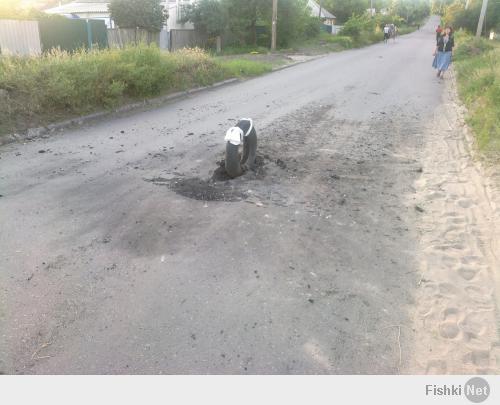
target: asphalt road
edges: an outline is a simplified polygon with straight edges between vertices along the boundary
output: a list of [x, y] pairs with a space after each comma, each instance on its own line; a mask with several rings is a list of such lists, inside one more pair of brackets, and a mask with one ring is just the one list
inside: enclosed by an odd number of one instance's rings
[[[407, 367], [415, 339], [410, 328], [393, 327], [412, 324], [410, 317], [415, 304], [418, 211], [411, 203], [413, 184], [422, 169], [416, 156], [425, 141], [422, 134], [434, 115], [443, 88], [431, 67], [435, 18], [417, 32], [388, 43], [329, 55], [282, 71], [190, 96], [153, 110], [133, 113], [24, 144], [13, 144], [0, 148], [0, 324], [0, 369], [1, 373], [249, 373], [399, 373]], [[259, 138], [259, 170], [230, 182], [213, 175], [223, 154], [225, 131], [241, 117], [253, 117]]]

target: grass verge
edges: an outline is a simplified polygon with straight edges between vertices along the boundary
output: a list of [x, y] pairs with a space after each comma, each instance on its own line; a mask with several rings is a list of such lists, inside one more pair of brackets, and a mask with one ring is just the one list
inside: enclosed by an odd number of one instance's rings
[[114, 49], [76, 52], [72, 54], [54, 51], [38, 58], [14, 57], [0, 57], [0, 134], [10, 133], [105, 109], [109, 109], [129, 102], [196, 87], [209, 85], [228, 78], [254, 76], [270, 71], [272, 67], [268, 64], [254, 61], [236, 60], [225, 61], [216, 59], [199, 49], [187, 49], [172, 53], [164, 53], [154, 46], [139, 45], [122, 50]]
[[457, 39], [459, 43], [454, 55], [455, 68], [457, 73], [458, 91], [460, 97], [468, 109], [467, 121], [475, 135], [479, 147], [483, 152], [494, 154], [497, 158], [500, 151], [500, 43], [496, 41], [490, 41], [482, 38], [478, 39], [461, 34]]

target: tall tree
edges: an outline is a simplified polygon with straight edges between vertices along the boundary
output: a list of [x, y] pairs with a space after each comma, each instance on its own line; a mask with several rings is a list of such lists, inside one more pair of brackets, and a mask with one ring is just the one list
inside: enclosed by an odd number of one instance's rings
[[112, 18], [117, 25], [121, 28], [140, 28], [152, 32], [160, 31], [165, 23], [167, 17], [163, 5], [161, 5], [161, 0], [111, 0], [111, 1], [108, 7]]
[[342, 24], [348, 20], [352, 15], [363, 15], [370, 6], [370, 0], [323, 0], [323, 6], [327, 9], [333, 14], [337, 17], [337, 23]]
[[269, 0], [222, 0], [228, 14], [228, 25], [230, 31], [240, 44], [250, 44], [255, 45], [257, 41], [256, 29], [258, 20], [264, 14], [268, 14], [272, 9], [272, 2]]
[[198, 2], [184, 6], [184, 16], [183, 21], [187, 21], [192, 22], [197, 30], [208, 35], [210, 37], [220, 36], [225, 31], [227, 23], [227, 15], [226, 10], [222, 3], [218, 0], [199, 0]]

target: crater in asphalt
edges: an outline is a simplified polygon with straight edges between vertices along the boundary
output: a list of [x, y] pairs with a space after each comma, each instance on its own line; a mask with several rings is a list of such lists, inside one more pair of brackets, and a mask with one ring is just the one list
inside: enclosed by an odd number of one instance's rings
[[[263, 156], [257, 155], [256, 158], [254, 168], [246, 172], [241, 176], [237, 179], [264, 179], [266, 172], [265, 168], [266, 164], [266, 160], [270, 160], [268, 156]], [[217, 166], [218, 166], [214, 172], [211, 179], [214, 181], [228, 181], [235, 180], [230, 177], [227, 173], [225, 169], [225, 160], [221, 159], [220, 161], [216, 162]], [[278, 161], [282, 161], [279, 158]]]
[[234, 202], [241, 201], [247, 198], [247, 194], [235, 188], [229, 181], [225, 182], [218, 182], [211, 179], [207, 180], [195, 177], [189, 178], [184, 178], [178, 177], [171, 179], [167, 179], [159, 177], [147, 180], [155, 184], [168, 186], [171, 190], [180, 195], [192, 199], [204, 201], [219, 201]]
[[179, 195], [192, 199], [203, 201], [215, 201], [236, 202], [244, 200], [249, 197], [247, 192], [241, 190], [246, 181], [262, 180], [266, 174], [266, 167], [267, 163], [275, 163], [277, 167], [282, 168], [286, 167], [284, 161], [280, 159], [274, 161], [268, 155], [260, 156], [256, 156], [256, 163], [254, 168], [246, 172], [241, 176], [235, 179], [230, 178], [225, 170], [225, 163], [224, 158], [217, 162], [217, 167], [213, 174], [209, 179], [205, 179], [198, 177], [177, 177], [168, 179], [161, 177], [156, 177], [144, 180], [160, 186], [166, 186], [171, 190]]

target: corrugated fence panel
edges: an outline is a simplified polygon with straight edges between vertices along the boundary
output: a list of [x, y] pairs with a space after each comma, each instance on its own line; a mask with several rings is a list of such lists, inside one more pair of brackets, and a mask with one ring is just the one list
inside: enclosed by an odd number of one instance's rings
[[38, 25], [37, 21], [4, 20], [3, 20], [0, 20], [0, 54], [7, 55], [18, 55], [22, 56], [39, 55], [41, 54], [41, 45]]

